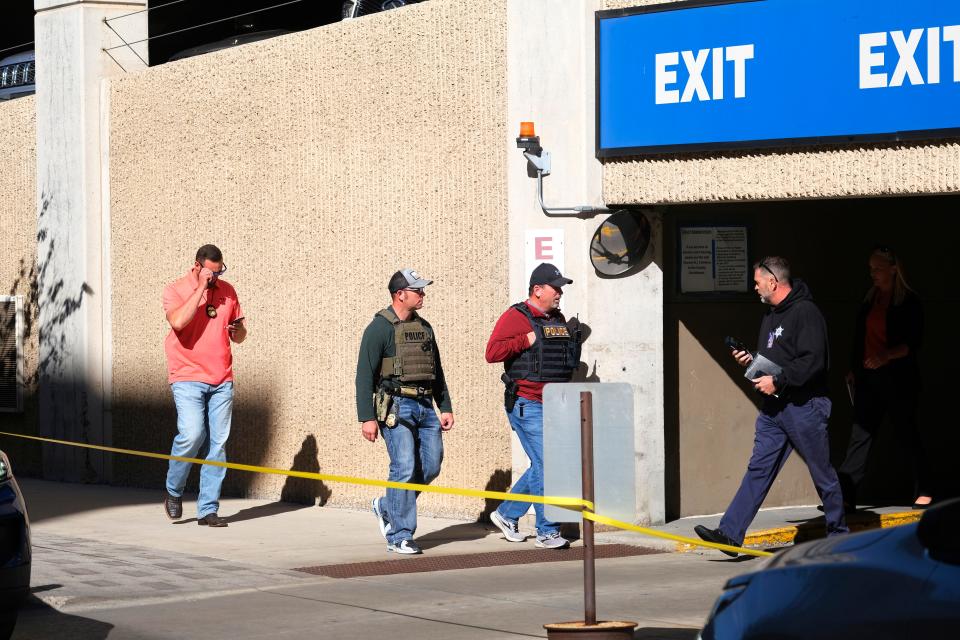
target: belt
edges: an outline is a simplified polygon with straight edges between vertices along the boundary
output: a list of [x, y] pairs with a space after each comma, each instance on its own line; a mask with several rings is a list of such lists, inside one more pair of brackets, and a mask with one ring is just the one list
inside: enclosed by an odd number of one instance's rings
[[413, 398], [424, 398], [432, 396], [432, 389], [416, 386], [402, 386], [388, 391], [389, 395]]

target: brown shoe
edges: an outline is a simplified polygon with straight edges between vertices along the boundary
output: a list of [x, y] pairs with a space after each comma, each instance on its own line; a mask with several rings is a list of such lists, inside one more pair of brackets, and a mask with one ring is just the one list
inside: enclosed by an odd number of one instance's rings
[[198, 519], [198, 525], [214, 527], [228, 527], [228, 522], [224, 519], [220, 518], [215, 512]]
[[163, 503], [166, 515], [172, 520], [179, 520], [182, 516], [182, 498], [173, 496], [168, 493]]

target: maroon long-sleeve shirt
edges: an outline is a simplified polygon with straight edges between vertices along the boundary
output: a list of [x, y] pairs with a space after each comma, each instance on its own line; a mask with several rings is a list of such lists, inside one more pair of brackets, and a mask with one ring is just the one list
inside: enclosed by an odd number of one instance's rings
[[[489, 339], [486, 348], [485, 357], [488, 363], [506, 362], [529, 348], [527, 334], [533, 330], [530, 320], [520, 311], [511, 306], [498, 320]], [[517, 392], [519, 396], [537, 402], [542, 402], [542, 392], [545, 383], [521, 379], [517, 381], [518, 388]], [[534, 317], [548, 317], [544, 313], [526, 301], [524, 302]], [[564, 320], [562, 313], [558, 311], [548, 316]]]

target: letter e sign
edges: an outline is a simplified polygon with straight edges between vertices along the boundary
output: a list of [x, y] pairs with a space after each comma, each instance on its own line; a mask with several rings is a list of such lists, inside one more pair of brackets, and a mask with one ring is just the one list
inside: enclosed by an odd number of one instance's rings
[[525, 273], [524, 280], [526, 280], [535, 267], [542, 263], [551, 263], [562, 272], [564, 271], [564, 234], [562, 229], [535, 229], [525, 231], [525, 245], [524, 258]]
[[550, 261], [554, 259], [553, 250], [553, 238], [551, 237], [539, 236], [534, 239], [535, 259], [542, 261]]

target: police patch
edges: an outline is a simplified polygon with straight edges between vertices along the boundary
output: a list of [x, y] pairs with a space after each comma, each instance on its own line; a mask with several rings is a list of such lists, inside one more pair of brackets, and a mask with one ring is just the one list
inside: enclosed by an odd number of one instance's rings
[[544, 338], [569, 338], [570, 334], [568, 328], [565, 326], [543, 326]]
[[426, 331], [404, 331], [404, 340], [407, 342], [421, 342], [426, 340]]

